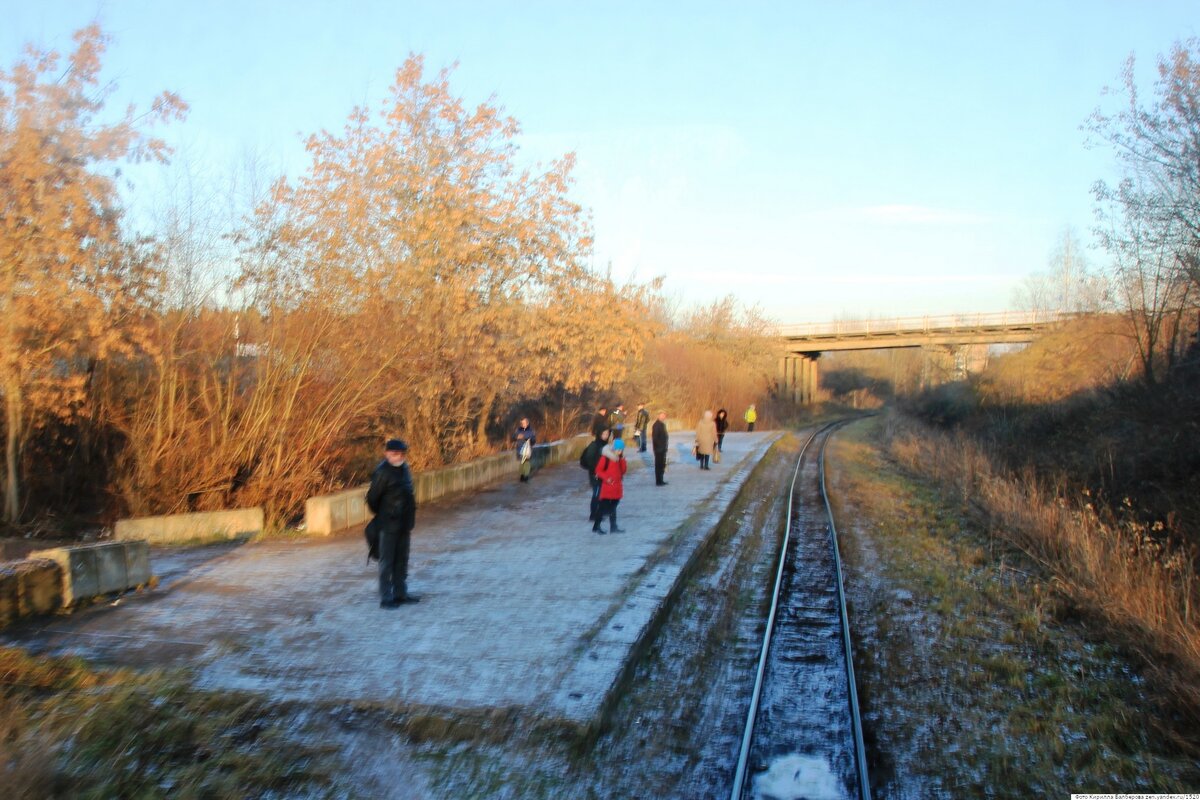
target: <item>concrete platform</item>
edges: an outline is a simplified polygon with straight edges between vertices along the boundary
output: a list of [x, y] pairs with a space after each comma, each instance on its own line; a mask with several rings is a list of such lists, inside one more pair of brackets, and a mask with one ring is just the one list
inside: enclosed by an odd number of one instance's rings
[[266, 542], [218, 549], [210, 559], [194, 551], [155, 551], [154, 572], [168, 576], [160, 589], [74, 615], [6, 631], [1, 640], [40, 651], [67, 653], [134, 666], [188, 666], [202, 687], [254, 690], [280, 701], [363, 704], [402, 711], [495, 718], [497, 711], [586, 735], [600, 723], [634, 657], [646, 643], [676, 584], [778, 433], [729, 434], [723, 463], [704, 473], [690, 457], [691, 433], [673, 433], [667, 487], [654, 487], [650, 454], [632, 453], [618, 520], [628, 532], [599, 536], [589, 530], [587, 477], [575, 464], [543, 469], [527, 485], [514, 481], [420, 508], [410, 556], [410, 590], [422, 595], [422, 602], [390, 611], [378, 608], [375, 566], [365, 564], [365, 546], [359, 529], [329, 538]]

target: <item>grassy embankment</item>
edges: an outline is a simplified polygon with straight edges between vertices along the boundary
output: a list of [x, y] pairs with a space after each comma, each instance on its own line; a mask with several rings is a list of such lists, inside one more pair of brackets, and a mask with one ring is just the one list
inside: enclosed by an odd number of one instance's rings
[[1110, 641], [1138, 655], [1167, 735], [1181, 734], [1181, 744], [1197, 747], [1194, 731], [1200, 730], [1200, 587], [1195, 574], [1200, 561], [1200, 363], [1195, 352], [1153, 386], [1129, 371], [1137, 363], [1125, 319], [1112, 315], [1079, 319], [1019, 352], [1002, 358], [975, 381], [939, 388], [906, 404], [913, 419], [892, 426], [891, 453], [913, 471], [932, 478], [980, 510], [995, 533], [1034, 559], [1054, 580], [1058, 596]]
[[[973, 504], [947, 498], [941, 486], [904, 468], [888, 454], [883, 419], [849, 427], [835, 439], [831, 453], [831, 489], [843, 536], [865, 718], [878, 796], [1018, 797], [1064, 796], [1073, 791], [1176, 791], [1200, 788], [1200, 770], [1175, 741], [1161, 735], [1160, 708], [1147, 701], [1140, 660], [1094, 626], [1080, 624], [1073, 595], [1049, 563], [1027, 557]], [[917, 445], [904, 439], [897, 449], [912, 456]]]
[[90, 667], [78, 659], [34, 657], [17, 648], [0, 647], [0, 783], [8, 800], [28, 798], [193, 797], [325, 796], [331, 788], [325, 750], [298, 740], [289, 723], [260, 702], [238, 693], [197, 691], [171, 676]]

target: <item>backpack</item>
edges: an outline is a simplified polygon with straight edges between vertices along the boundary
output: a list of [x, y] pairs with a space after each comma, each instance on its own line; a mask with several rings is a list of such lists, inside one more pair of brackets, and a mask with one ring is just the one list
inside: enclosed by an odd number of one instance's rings
[[368, 548], [367, 559], [368, 565], [372, 560], [379, 561], [379, 542], [380, 536], [379, 532], [378, 517], [374, 517], [367, 524], [364, 529], [364, 534]]
[[580, 467], [592, 474], [598, 461], [599, 447], [597, 442], [595, 440], [587, 445], [581, 454], [579, 461]]

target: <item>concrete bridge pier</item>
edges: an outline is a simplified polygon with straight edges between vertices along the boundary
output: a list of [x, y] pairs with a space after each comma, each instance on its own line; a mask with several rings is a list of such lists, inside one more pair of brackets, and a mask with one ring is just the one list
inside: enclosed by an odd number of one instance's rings
[[790, 354], [779, 361], [778, 396], [790, 398], [795, 404], [809, 404], [815, 401], [817, 388], [819, 384], [818, 353]]

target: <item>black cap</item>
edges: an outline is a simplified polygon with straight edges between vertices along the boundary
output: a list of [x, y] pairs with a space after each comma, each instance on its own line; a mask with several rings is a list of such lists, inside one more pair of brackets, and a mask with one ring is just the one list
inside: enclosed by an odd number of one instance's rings
[[389, 439], [385, 446], [385, 451], [391, 451], [406, 452], [409, 450], [407, 443], [400, 439]]

